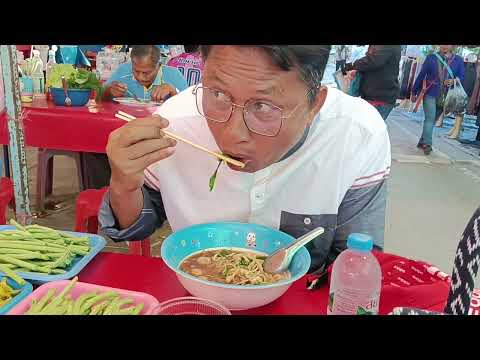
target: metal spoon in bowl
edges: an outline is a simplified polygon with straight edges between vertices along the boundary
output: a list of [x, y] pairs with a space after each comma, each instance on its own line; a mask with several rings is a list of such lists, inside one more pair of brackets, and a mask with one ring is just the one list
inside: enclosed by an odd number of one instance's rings
[[65, 96], [65, 105], [67, 106], [71, 106], [72, 102], [70, 98], [68, 96], [68, 87], [67, 82], [64, 76], [61, 76], [62, 82], [63, 87]]
[[263, 264], [264, 271], [270, 273], [279, 273], [284, 272], [287, 270], [294, 255], [299, 249], [315, 238], [324, 233], [324, 227], [319, 227], [296, 239], [293, 243], [281, 248], [277, 250], [272, 254], [268, 256]]

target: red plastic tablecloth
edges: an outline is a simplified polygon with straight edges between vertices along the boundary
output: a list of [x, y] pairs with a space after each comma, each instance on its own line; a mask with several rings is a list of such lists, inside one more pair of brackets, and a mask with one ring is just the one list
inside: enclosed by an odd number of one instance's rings
[[[80, 107], [69, 107], [57, 106], [43, 99], [34, 99], [33, 103], [22, 105], [25, 140], [27, 146], [60, 150], [104, 153], [110, 131], [111, 132], [126, 123], [122, 120], [115, 118], [115, 114], [119, 109], [140, 118], [152, 113], [156, 108], [148, 108], [132, 107], [108, 102], [97, 104], [92, 101], [92, 105]], [[9, 145], [7, 115], [4, 111], [0, 116], [0, 145]]]
[[[128, 255], [113, 253], [100, 253], [79, 275], [79, 281], [101, 285], [148, 293], [154, 296], [161, 302], [177, 297], [189, 296], [177, 279], [175, 273], [168, 268], [161, 259], [132, 255]], [[322, 315], [326, 314], [328, 295], [328, 285], [324, 285], [319, 290], [311, 291], [306, 289], [306, 277], [293, 284], [285, 294], [274, 302], [260, 308], [234, 313], [249, 315]], [[395, 306], [403, 306], [418, 307], [429, 310], [443, 311], [448, 294], [449, 286], [447, 282], [438, 281], [433, 284], [412, 288], [383, 287], [380, 302], [380, 314], [388, 314]], [[394, 262], [401, 258], [394, 255], [378, 253], [376, 255], [383, 269], [388, 267]]]

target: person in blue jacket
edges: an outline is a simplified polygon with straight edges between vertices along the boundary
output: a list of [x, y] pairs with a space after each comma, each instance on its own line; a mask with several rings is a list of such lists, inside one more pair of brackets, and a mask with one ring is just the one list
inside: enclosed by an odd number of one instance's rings
[[[454, 78], [458, 78], [463, 84], [465, 71], [463, 58], [454, 54], [455, 45], [440, 45], [438, 53], [431, 54], [427, 56], [415, 81], [413, 88], [413, 101], [416, 101], [416, 99], [424, 87], [424, 79], [425, 81], [425, 94], [423, 100], [423, 107], [425, 115], [423, 126], [423, 131], [417, 146], [423, 149], [425, 155], [429, 155], [432, 150], [433, 127], [435, 122], [443, 112], [443, 103], [449, 88], [454, 84]], [[449, 72], [446, 65], [450, 68], [453, 74], [453, 78]]]

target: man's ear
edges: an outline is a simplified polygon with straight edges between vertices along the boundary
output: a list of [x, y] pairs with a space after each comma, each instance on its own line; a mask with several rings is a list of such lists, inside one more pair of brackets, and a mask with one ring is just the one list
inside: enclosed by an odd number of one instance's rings
[[309, 125], [312, 125], [311, 124], [315, 118], [315, 117], [321, 109], [325, 101], [327, 94], [328, 90], [326, 86], [321, 86], [318, 90], [313, 104], [309, 113]]

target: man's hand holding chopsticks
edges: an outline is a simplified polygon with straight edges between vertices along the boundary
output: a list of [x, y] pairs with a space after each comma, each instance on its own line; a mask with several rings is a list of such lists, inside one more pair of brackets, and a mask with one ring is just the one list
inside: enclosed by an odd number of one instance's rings
[[176, 140], [165, 137], [162, 130], [168, 126], [169, 122], [156, 114], [151, 117], [133, 120], [110, 134], [106, 150], [111, 167], [110, 192], [110, 204], [121, 228], [126, 228], [132, 225], [137, 219], [143, 207], [143, 193], [141, 189], [144, 183], [144, 170], [149, 166], [172, 155], [175, 150]]
[[177, 94], [177, 92], [175, 88], [169, 84], [161, 84], [163, 85], [154, 86], [152, 90], [151, 97], [153, 101], [160, 102], [167, 100], [168, 98], [173, 96]]
[[110, 86], [110, 93], [112, 96], [113, 97], [123, 97], [127, 91], [128, 88], [126, 84], [117, 81], [113, 81]]
[[149, 166], [160, 160], [164, 159], [172, 155], [175, 149], [176, 141], [173, 139], [165, 137], [162, 130], [168, 126], [168, 121], [156, 115], [146, 118], [133, 120], [110, 134], [107, 146], [107, 153], [111, 167], [111, 186], [117, 191], [126, 192], [130, 192], [140, 188], [143, 184], [144, 180], [143, 172]]

